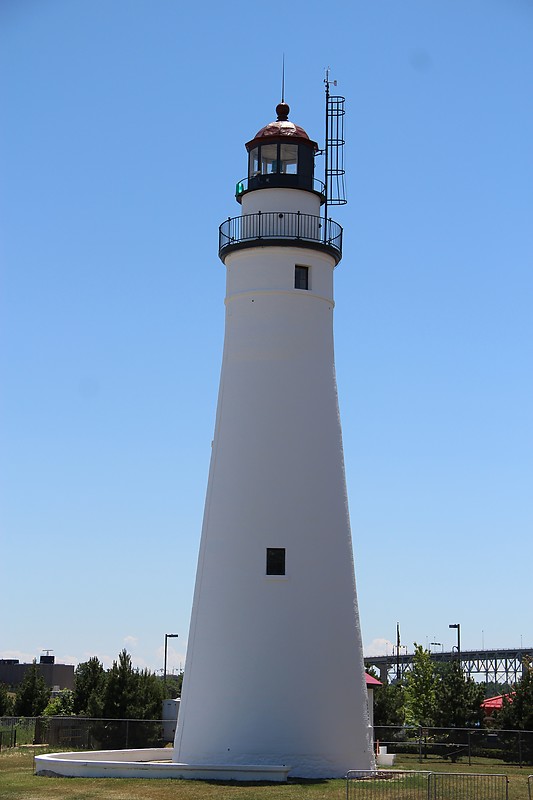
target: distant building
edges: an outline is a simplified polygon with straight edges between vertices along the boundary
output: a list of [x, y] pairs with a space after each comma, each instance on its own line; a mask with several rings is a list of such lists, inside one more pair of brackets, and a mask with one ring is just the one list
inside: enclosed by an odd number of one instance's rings
[[[51, 655], [42, 655], [37, 666], [39, 671], [44, 679], [47, 686], [51, 689], [57, 688], [74, 690], [74, 665], [58, 664], [55, 663], [55, 657]], [[33, 664], [20, 663], [18, 659], [0, 659], [0, 682], [15, 688], [21, 684], [27, 671]]]

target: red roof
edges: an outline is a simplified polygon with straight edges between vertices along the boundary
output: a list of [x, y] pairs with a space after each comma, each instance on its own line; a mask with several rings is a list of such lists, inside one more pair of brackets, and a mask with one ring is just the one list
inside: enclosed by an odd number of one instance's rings
[[487, 710], [495, 710], [503, 708], [503, 701], [505, 697], [509, 702], [512, 702], [514, 692], [509, 694], [504, 695], [500, 695], [488, 698], [482, 702], [481, 707]]
[[268, 124], [259, 130], [251, 141], [246, 143], [246, 147], [249, 152], [252, 147], [261, 142], [267, 141], [271, 137], [276, 137], [276, 139], [285, 138], [297, 139], [304, 142], [311, 147], [315, 152], [319, 149], [317, 143], [311, 140], [305, 130], [299, 126], [288, 120], [289, 106], [283, 102], [276, 107], [276, 111], [278, 116], [276, 120]]
[[365, 672], [365, 678], [367, 687], [370, 686], [374, 687], [377, 686], [382, 686], [382, 682], [381, 682], [369, 674]]

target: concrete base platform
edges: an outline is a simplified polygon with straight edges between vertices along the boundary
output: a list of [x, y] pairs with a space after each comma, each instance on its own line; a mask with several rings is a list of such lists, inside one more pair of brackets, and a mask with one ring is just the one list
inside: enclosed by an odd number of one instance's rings
[[167, 748], [151, 748], [136, 750], [98, 751], [54, 753], [35, 756], [35, 774], [50, 777], [130, 778], [208, 780], [254, 782], [252, 781], [286, 782], [291, 766], [277, 765], [197, 765], [177, 763], [170, 761], [172, 750]]

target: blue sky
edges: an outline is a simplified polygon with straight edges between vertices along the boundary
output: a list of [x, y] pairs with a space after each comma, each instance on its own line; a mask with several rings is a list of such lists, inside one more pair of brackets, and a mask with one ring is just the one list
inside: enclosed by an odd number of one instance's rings
[[4, 0], [0, 6], [0, 149], [1, 545], [3, 609], [0, 631], [0, 657], [31, 659], [50, 647], [58, 660], [74, 664], [96, 654], [108, 665], [126, 645], [137, 665], [162, 668], [164, 633], [179, 633], [169, 644], [169, 669], [183, 667], [215, 411], [223, 338], [224, 269], [217, 256], [218, 224], [239, 212], [232, 192], [246, 171], [244, 143], [276, 115], [283, 52], [291, 119], [323, 142], [323, 69], [329, 64], [347, 103], [346, 156], [349, 203], [331, 215], [345, 227], [344, 258], [336, 272], [336, 359], [362, 627], [366, 653], [389, 651], [399, 620], [404, 644], [456, 643], [449, 623], [460, 622], [463, 648], [533, 645], [529, 591], [533, 551], [533, 318], [533, 202], [533, 3], [528, 0], [398, 0], [268, 3], [183, 3], [166, 0]]

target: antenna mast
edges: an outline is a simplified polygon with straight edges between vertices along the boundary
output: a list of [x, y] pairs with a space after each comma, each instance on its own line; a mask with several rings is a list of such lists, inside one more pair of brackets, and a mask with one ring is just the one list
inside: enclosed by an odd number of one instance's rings
[[327, 239], [328, 215], [328, 205], [341, 205], [346, 203], [344, 157], [344, 133], [345, 97], [330, 95], [330, 85], [337, 86], [337, 80], [329, 80], [329, 66], [326, 70], [325, 85], [326, 102], [325, 109], [325, 147], [324, 151], [325, 159], [325, 201], [324, 205], [325, 227], [324, 235]]

